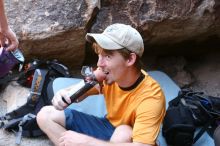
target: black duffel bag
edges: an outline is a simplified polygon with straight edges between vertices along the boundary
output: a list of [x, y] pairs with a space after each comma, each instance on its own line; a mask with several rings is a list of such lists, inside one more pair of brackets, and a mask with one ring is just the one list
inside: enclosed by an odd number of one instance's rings
[[167, 144], [175, 146], [191, 146], [193, 142], [194, 133], [195, 131], [195, 127], [193, 121], [193, 117], [192, 119], [191, 113], [188, 108], [182, 105], [177, 105], [179, 106], [170, 106], [167, 110], [166, 116], [165, 116], [162, 129], [162, 133], [166, 140]]
[[[202, 135], [206, 130], [210, 135], [212, 138], [214, 130], [217, 126], [216, 122], [220, 119], [220, 98], [205, 95], [203, 92], [193, 92], [192, 90], [186, 89], [182, 89], [179, 93], [179, 95], [175, 98], [169, 102], [169, 106], [166, 112], [166, 114], [163, 122], [162, 133], [165, 138], [168, 145], [175, 146], [192, 146]], [[197, 127], [201, 128], [197, 134], [195, 136], [194, 134]]]

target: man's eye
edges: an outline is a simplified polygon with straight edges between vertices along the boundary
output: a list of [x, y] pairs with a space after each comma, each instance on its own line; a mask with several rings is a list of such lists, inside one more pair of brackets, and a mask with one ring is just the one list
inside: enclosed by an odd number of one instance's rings
[[110, 59], [110, 55], [108, 55], [104, 56], [108, 59]]

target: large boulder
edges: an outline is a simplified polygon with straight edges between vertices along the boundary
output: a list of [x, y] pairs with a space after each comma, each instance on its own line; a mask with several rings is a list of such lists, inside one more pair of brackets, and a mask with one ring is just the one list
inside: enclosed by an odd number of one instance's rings
[[5, 0], [7, 14], [10, 24], [15, 31], [19, 39], [20, 43], [20, 47], [23, 51], [27, 60], [31, 58], [57, 59], [63, 62], [72, 67], [80, 66], [84, 60], [85, 52], [85, 46], [84, 48], [85, 41], [84, 37], [87, 28], [86, 27], [91, 20], [93, 14], [93, 10], [99, 6], [99, 1], [81, 0], [62, 0], [64, 1], [56, 0], [36, 0]]
[[[194, 49], [196, 49], [196, 45], [205, 42], [211, 42], [215, 41], [215, 43], [219, 42], [220, 38], [220, 0], [177, 0], [173, 1], [157, 0], [125, 0], [121, 1], [115, 0], [103, 0], [101, 9], [97, 16], [96, 22], [92, 27], [91, 32], [101, 32], [104, 28], [110, 24], [119, 22], [122, 23], [130, 24], [137, 28], [141, 33], [144, 38], [145, 46], [145, 53], [147, 52], [151, 54], [154, 53], [170, 53], [172, 50], [176, 53], [183, 53], [188, 48], [193, 45]], [[178, 47], [182, 45], [184, 50], [178, 50], [182, 48]], [[197, 51], [202, 51], [200, 47], [200, 50], [194, 50]]]
[[129, 24], [138, 29], [144, 38], [145, 48], [145, 54], [160, 53], [165, 53], [176, 52], [182, 54], [189, 51], [185, 49], [190, 47], [194, 49], [196, 53], [204, 49], [196, 46], [200, 43], [202, 47], [207, 47], [213, 44], [219, 47], [220, 33], [220, 4], [219, 0], [178, 0], [172, 1], [156, 0], [125, 0], [121, 1], [117, 0], [66, 0], [62, 1], [54, 0], [49, 1], [43, 0], [34, 1], [36, 0], [6, 0], [6, 5], [9, 21], [19, 38], [20, 42], [20, 46], [24, 51], [26, 58], [33, 58], [33, 57], [50, 59], [55, 57], [72, 67], [77, 67], [81, 66], [85, 57], [85, 41], [84, 37], [86, 32], [101, 32], [109, 25], [113, 23], [122, 23]]

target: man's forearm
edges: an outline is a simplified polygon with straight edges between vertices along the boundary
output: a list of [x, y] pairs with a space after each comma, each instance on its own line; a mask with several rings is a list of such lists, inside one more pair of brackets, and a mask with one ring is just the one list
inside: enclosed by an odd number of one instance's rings
[[59, 143], [55, 143], [55, 145], [59, 145], [61, 146], [65, 145], [70, 146], [79, 146], [77, 145], [84, 146], [151, 146], [153, 145], [144, 144], [135, 142], [131, 143], [119, 143], [100, 140], [87, 135], [83, 134], [73, 131], [69, 131], [71, 130], [67, 131], [64, 131], [66, 132], [62, 133], [60, 138], [59, 139]]
[[4, 0], [0, 0], [0, 31], [3, 31], [8, 29], [8, 25], [7, 18], [5, 14], [4, 4]]
[[88, 137], [89, 140], [87, 141], [89, 141], [88, 146], [153, 146], [151, 145], [145, 144], [133, 142], [134, 143], [118, 143], [108, 142], [96, 139], [92, 137]]

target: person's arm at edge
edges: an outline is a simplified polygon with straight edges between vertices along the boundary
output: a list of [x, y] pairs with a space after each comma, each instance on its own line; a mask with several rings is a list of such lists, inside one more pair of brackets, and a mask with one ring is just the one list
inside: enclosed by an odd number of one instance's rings
[[7, 17], [6, 17], [5, 13], [4, 4], [4, 0], [0, 0], [0, 45], [2, 46], [6, 45], [5, 44], [6, 39], [8, 39], [8, 43], [9, 45], [6, 50], [8, 51], [11, 50], [15, 50], [18, 46], [19, 43], [16, 37], [16, 34], [12, 31], [8, 25]]
[[9, 29], [8, 26], [7, 18], [5, 14], [4, 4], [4, 0], [0, 0], [0, 22], [1, 32], [5, 32], [3, 31]]

